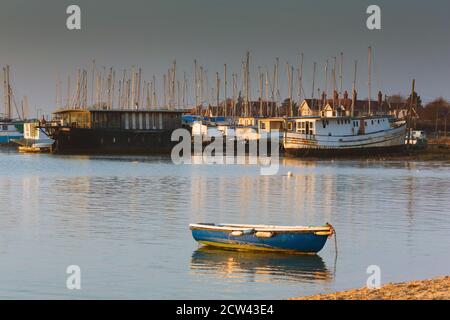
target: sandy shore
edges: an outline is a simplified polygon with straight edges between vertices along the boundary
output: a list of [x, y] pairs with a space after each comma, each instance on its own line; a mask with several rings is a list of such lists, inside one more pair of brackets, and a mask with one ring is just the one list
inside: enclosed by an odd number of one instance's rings
[[391, 283], [383, 286], [379, 289], [372, 289], [364, 288], [328, 294], [297, 298], [293, 298], [292, 300], [450, 300], [450, 276], [443, 277], [434, 279], [393, 284]]

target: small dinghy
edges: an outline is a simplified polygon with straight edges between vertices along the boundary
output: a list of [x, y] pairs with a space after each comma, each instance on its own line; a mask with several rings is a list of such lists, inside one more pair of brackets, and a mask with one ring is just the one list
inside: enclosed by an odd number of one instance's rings
[[314, 254], [320, 251], [324, 246], [328, 237], [335, 233], [333, 228], [329, 223], [322, 227], [284, 226], [253, 225], [231, 224], [213, 224], [202, 223], [198, 224], [190, 224], [189, 226], [196, 241], [204, 245], [219, 247], [227, 249], [244, 250], [281, 251], [296, 253]]

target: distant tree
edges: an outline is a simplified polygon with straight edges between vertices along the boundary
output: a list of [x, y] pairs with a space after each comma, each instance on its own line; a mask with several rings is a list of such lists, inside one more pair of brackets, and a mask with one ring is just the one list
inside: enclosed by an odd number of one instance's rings
[[424, 120], [434, 120], [441, 115], [443, 115], [447, 114], [450, 110], [450, 103], [442, 97], [440, 97], [436, 99], [425, 105], [425, 107], [420, 110], [420, 118]]
[[411, 101], [412, 95], [413, 97], [413, 105], [418, 109], [422, 107], [422, 101], [420, 96], [414, 91], [413, 95], [410, 94], [407, 100], [406, 101], [407, 105], [409, 105]]
[[390, 96], [389, 95], [388, 99], [390, 103], [397, 104], [403, 103], [405, 102], [405, 98], [400, 94], [395, 94]]

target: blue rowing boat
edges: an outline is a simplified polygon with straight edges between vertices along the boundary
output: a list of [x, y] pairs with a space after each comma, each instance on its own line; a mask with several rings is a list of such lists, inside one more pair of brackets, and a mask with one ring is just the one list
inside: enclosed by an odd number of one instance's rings
[[329, 223], [322, 227], [284, 226], [253, 225], [231, 224], [213, 224], [201, 223], [199, 224], [190, 224], [189, 226], [196, 241], [203, 245], [238, 250], [250, 250], [279, 251], [309, 254], [314, 254], [320, 251], [324, 246], [327, 240], [334, 232], [333, 228]]

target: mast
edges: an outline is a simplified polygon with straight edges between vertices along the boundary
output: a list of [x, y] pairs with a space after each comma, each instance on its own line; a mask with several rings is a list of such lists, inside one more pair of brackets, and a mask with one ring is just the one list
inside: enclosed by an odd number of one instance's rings
[[167, 97], [166, 90], [166, 76], [164, 73], [163, 78], [163, 98], [164, 96], [163, 102], [164, 106], [167, 106], [166, 95]]
[[275, 62], [273, 72], [273, 82], [271, 96], [272, 105], [271, 111], [271, 115], [273, 115], [275, 113], [276, 116], [276, 110], [274, 110], [272, 108], [276, 107], [275, 106], [275, 93], [276, 87], [275, 89], [276, 83], [276, 72], [277, 66]]
[[303, 64], [304, 56], [303, 51], [300, 56], [301, 56], [300, 62], [299, 79], [299, 107], [302, 102], [302, 92], [303, 88], [302, 87], [303, 69]]
[[135, 105], [135, 95], [136, 77], [135, 68], [136, 67], [132, 66], [131, 73], [131, 109], [134, 109]]
[[84, 83], [83, 90], [83, 108], [86, 109], [87, 109], [88, 93], [88, 74], [87, 70], [83, 70], [83, 77], [84, 81], [82, 82]]
[[187, 91], [187, 81], [186, 72], [184, 72], [183, 75], [183, 89], [182, 100], [183, 108], [186, 109], [187, 107], [187, 101], [186, 97]]
[[70, 89], [71, 83], [70, 78], [70, 74], [68, 75], [67, 84], [67, 91], [66, 108], [69, 109], [70, 109], [70, 105], [71, 93], [70, 91], [71, 87]]
[[56, 77], [56, 109], [57, 109], [61, 107], [61, 103], [60, 94], [61, 96], [60, 89], [61, 82], [60, 79], [59, 72], [57, 72]]
[[249, 104], [250, 100], [249, 81], [250, 73], [249, 68], [250, 54], [248, 50], [246, 54], [245, 73], [245, 91], [246, 95], [245, 99], [245, 116], [249, 116], [249, 113], [251, 116], [251, 108]]
[[233, 109], [233, 117], [236, 117], [236, 104], [237, 82], [237, 74], [233, 74], [232, 76], [233, 82], [233, 99], [232, 103]]
[[354, 66], [354, 76], [352, 92], [352, 97], [351, 114], [352, 118], [354, 115], [354, 111], [356, 95], [356, 85], [357, 69], [357, 65], [358, 61], [356, 60], [355, 59]]
[[227, 116], [227, 64], [224, 64], [224, 105], [223, 114], [226, 118]]
[[312, 111], [314, 107], [315, 91], [315, 82], [316, 70], [317, 64], [315, 61], [313, 64], [313, 74], [312, 91], [312, 104], [311, 109]]
[[259, 83], [259, 114], [261, 118], [263, 115], [263, 98], [262, 100], [263, 94], [263, 79], [264, 77], [262, 73], [261, 72], [260, 67], [258, 67]]
[[141, 105], [141, 78], [142, 70], [140, 67], [138, 70], [137, 91], [137, 105], [139, 109]]
[[204, 97], [203, 98], [204, 92], [204, 77], [203, 66], [200, 66], [200, 79], [198, 79], [199, 83], [199, 91], [200, 101], [199, 106], [200, 114], [202, 113]]
[[271, 116], [271, 114], [269, 108], [269, 77], [267, 68], [266, 66], [265, 75], [265, 86], [266, 104], [266, 114], [267, 116]]
[[195, 99], [195, 103], [196, 113], [199, 114], [199, 104], [198, 97], [199, 99], [198, 92], [198, 79], [197, 62], [195, 58], [194, 61], [194, 85]]
[[335, 94], [337, 90], [336, 81], [336, 73], [337, 61], [336, 57], [334, 57], [333, 72], [333, 110], [334, 110], [336, 102], [335, 99]]
[[[111, 104], [110, 108], [112, 109], [114, 108], [114, 104], [115, 88], [115, 70], [113, 70], [112, 75], [112, 90], [111, 88], [112, 93], [111, 100]], [[86, 82], [87, 80], [87, 72], [86, 74]], [[86, 97], [87, 99], [87, 95], [86, 93]], [[87, 86], [87, 81], [86, 84]]]
[[280, 96], [279, 87], [279, 59], [277, 56], [276, 61], [276, 69], [275, 67], [276, 73], [274, 74], [276, 74], [275, 78], [276, 84], [275, 97], [276, 95], [275, 102], [275, 112], [277, 116], [279, 115], [278, 104]]
[[29, 110], [28, 97], [26, 96], [25, 95], [23, 99], [22, 118], [25, 120], [29, 118]]
[[340, 55], [340, 76], [339, 74], [340, 82], [339, 95], [339, 105], [341, 105], [341, 96], [343, 92], [343, 52], [341, 52]]
[[156, 87], [156, 78], [154, 74], [153, 77], [153, 94], [152, 92], [153, 98], [153, 107], [156, 108], [157, 108], [157, 104]]
[[408, 110], [407, 129], [407, 147], [409, 150], [411, 143], [411, 128], [412, 114], [412, 110], [413, 106], [415, 103], [415, 97], [414, 99], [415, 91], [415, 79], [413, 79], [412, 84], [412, 90], [411, 97]]
[[220, 95], [220, 83], [219, 72], [216, 72], [216, 107], [216, 111], [215, 115], [218, 116], [219, 114]]
[[171, 84], [172, 88], [171, 97], [171, 103], [170, 107], [173, 108], [175, 104], [175, 97], [176, 92], [175, 91], [176, 73], [176, 60], [173, 61], [172, 74], [172, 80]]
[[80, 107], [80, 88], [81, 90], [80, 81], [80, 71], [78, 68], [77, 73], [77, 87], [76, 96], [75, 105], [76, 109], [79, 109]]
[[323, 106], [324, 108], [327, 102], [328, 96], [328, 68], [329, 62], [327, 58], [325, 68], [325, 91], [324, 89], [325, 94], [325, 98], [323, 102]]
[[288, 115], [292, 117], [292, 88], [292, 71], [290, 71], [294, 68], [287, 63], [286, 64], [286, 68], [288, 84], [288, 88], [289, 104], [289, 111], [285, 113], [286, 117], [288, 116]]
[[372, 61], [372, 48], [373, 47], [369, 46], [368, 51], [368, 113], [370, 116], [371, 112], [371, 73], [372, 65], [371, 67]]
[[94, 103], [94, 86], [95, 70], [95, 59], [93, 59], [92, 64], [92, 81], [91, 86], [92, 84], [91, 91], [91, 104], [93, 107]]

